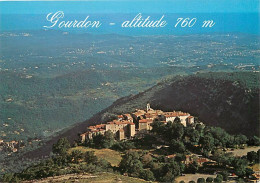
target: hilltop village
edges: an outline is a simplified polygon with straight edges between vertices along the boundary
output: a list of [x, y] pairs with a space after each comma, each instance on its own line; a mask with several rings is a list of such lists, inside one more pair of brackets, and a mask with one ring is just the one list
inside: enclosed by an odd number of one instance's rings
[[101, 124], [93, 126], [89, 126], [86, 132], [80, 135], [81, 142], [84, 142], [89, 139], [92, 139], [94, 135], [100, 134], [104, 134], [105, 132], [110, 130], [115, 135], [118, 140], [129, 139], [133, 137], [138, 133], [144, 131], [150, 131], [152, 128], [151, 123], [152, 125], [153, 121], [157, 119], [164, 123], [171, 121], [173, 122], [176, 118], [179, 118], [181, 123], [186, 127], [190, 124], [194, 123], [194, 117], [187, 113], [180, 111], [165, 112], [161, 110], [153, 110], [148, 102], [146, 109], [147, 110], [138, 109], [133, 113], [122, 114], [117, 116], [117, 119], [106, 123], [107, 124]]
[[[109, 173], [114, 176], [113, 180], [118, 180], [120, 173], [127, 180], [133, 177], [137, 180], [145, 181], [170, 182], [207, 182], [216, 182], [220, 183], [224, 181], [233, 182], [257, 182], [259, 179], [259, 172], [255, 167], [259, 163], [260, 148], [259, 150], [260, 138], [254, 137], [249, 139], [243, 135], [230, 135], [221, 128], [207, 126], [193, 117], [189, 113], [178, 111], [165, 112], [161, 110], [156, 110], [151, 108], [149, 103], [145, 109], [136, 109], [133, 113], [117, 114], [105, 113], [102, 118], [106, 123], [88, 127], [85, 133], [80, 134], [81, 143], [76, 143], [72, 146], [66, 137], [58, 140], [56, 144], [53, 144], [53, 156], [37, 165], [30, 166], [30, 167], [18, 174], [6, 174], [2, 177], [3, 182], [18, 182], [12, 180], [28, 180], [35, 182], [40, 179], [48, 177], [52, 178], [62, 176], [62, 181], [66, 177], [73, 175], [79, 177], [91, 173], [97, 178], [99, 173]], [[87, 182], [93, 182], [89, 178]]]

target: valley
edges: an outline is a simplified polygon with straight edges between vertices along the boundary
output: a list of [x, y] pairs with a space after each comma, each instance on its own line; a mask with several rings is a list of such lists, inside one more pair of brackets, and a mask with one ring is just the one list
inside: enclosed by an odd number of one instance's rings
[[[15, 172], [45, 156], [49, 156], [52, 145], [61, 137], [68, 137], [73, 142], [88, 126], [103, 122], [102, 118], [105, 113], [120, 114], [126, 111], [131, 112], [137, 108], [143, 108], [148, 101], [156, 108], [166, 110], [180, 110], [187, 111], [203, 120], [208, 125], [219, 126], [234, 134], [241, 133], [249, 136], [258, 134], [259, 106], [257, 102], [259, 98], [258, 94], [259, 54], [257, 36], [244, 34], [220, 34], [190, 35], [136, 36], [80, 34], [51, 30], [0, 32], [0, 44], [5, 45], [1, 47], [0, 64], [0, 149], [0, 166], [7, 168], [1, 170], [1, 174], [11, 170]], [[14, 167], [12, 161], [25, 160]]]
[[42, 139], [53, 135], [59, 131], [84, 120], [112, 104], [116, 99], [132, 94], [136, 94], [145, 90], [163, 80], [178, 75], [187, 75], [199, 72], [220, 71], [247, 71], [258, 72], [259, 67], [257, 61], [259, 57], [257, 48], [259, 44], [255, 36], [242, 34], [234, 35], [220, 35], [216, 34], [206, 35], [202, 37], [197, 35], [173, 36], [132, 36], [110, 35], [72, 34], [71, 33], [51, 30], [45, 31], [14, 32], [4, 32], [0, 34], [0, 41], [5, 47], [1, 48], [0, 67], [0, 107], [5, 110], [0, 111], [0, 139], [7, 141], [15, 140], [22, 140], [27, 141], [29, 136], [33, 139]]

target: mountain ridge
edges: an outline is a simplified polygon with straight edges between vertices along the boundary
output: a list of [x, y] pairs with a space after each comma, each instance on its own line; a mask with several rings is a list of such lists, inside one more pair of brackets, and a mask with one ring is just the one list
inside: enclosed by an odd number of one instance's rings
[[[205, 73], [187, 76], [178, 76], [168, 80], [163, 81], [152, 87], [136, 95], [132, 95], [121, 98], [115, 101], [112, 105], [96, 114], [91, 118], [59, 133], [59, 135], [53, 137], [45, 143], [45, 145], [31, 152], [26, 153], [24, 157], [39, 157], [48, 156], [53, 144], [60, 138], [67, 137], [71, 143], [78, 138], [78, 135], [86, 130], [87, 126], [97, 124], [102, 122], [102, 116], [106, 113], [121, 114], [119, 113], [131, 112], [138, 108], [144, 108], [147, 102], [150, 102], [153, 108], [165, 110], [182, 110], [196, 116], [207, 125], [215, 126], [219, 126], [231, 133], [235, 134], [242, 133], [249, 136], [252, 135], [259, 135], [259, 84], [258, 73], [215, 73], [212, 75], [211, 73]], [[239, 80], [239, 77], [246, 78], [244, 77], [249, 74], [248, 81]], [[251, 86], [247, 86], [252, 80], [254, 84]], [[233, 115], [225, 115], [229, 111]], [[214, 74], [218, 74], [218, 77], [214, 76]], [[174, 101], [172, 96], [175, 96]], [[251, 118], [247, 120], [248, 116]]]

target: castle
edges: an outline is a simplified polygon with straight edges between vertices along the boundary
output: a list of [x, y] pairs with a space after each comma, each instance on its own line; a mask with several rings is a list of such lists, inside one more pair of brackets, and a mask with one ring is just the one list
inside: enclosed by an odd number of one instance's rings
[[85, 142], [88, 139], [92, 139], [95, 135], [99, 134], [103, 134], [107, 131], [109, 130], [116, 135], [117, 140], [121, 140], [134, 137], [137, 132], [141, 131], [148, 131], [152, 129], [151, 123], [152, 124], [154, 120], [159, 119], [162, 123], [166, 123], [170, 121], [172, 121], [172, 122], [177, 118], [179, 118], [181, 123], [186, 127], [188, 125], [194, 123], [194, 117], [189, 114], [190, 113], [186, 113], [179, 111], [168, 112], [164, 112], [161, 110], [153, 110], [148, 102], [146, 109], [146, 110], [137, 109], [134, 113], [123, 114], [117, 116], [117, 119], [107, 123], [93, 126], [89, 126], [86, 132], [80, 135], [81, 139], [81, 142]]

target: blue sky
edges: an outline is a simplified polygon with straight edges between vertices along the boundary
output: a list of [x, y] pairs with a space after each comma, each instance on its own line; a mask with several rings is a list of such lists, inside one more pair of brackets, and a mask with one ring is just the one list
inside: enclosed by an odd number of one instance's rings
[[219, 12], [224, 13], [244, 13], [259, 12], [259, 0], [170, 0], [155, 0], [151, 1], [147, 0], [116, 0], [112, 1], [104, 0], [97, 0], [95, 1], [88, 0], [84, 1], [0, 1], [0, 14], [45, 14], [51, 12], [55, 12], [59, 10], [63, 11], [66, 13], [135, 13], [137, 12], [148, 13], [213, 13]]

